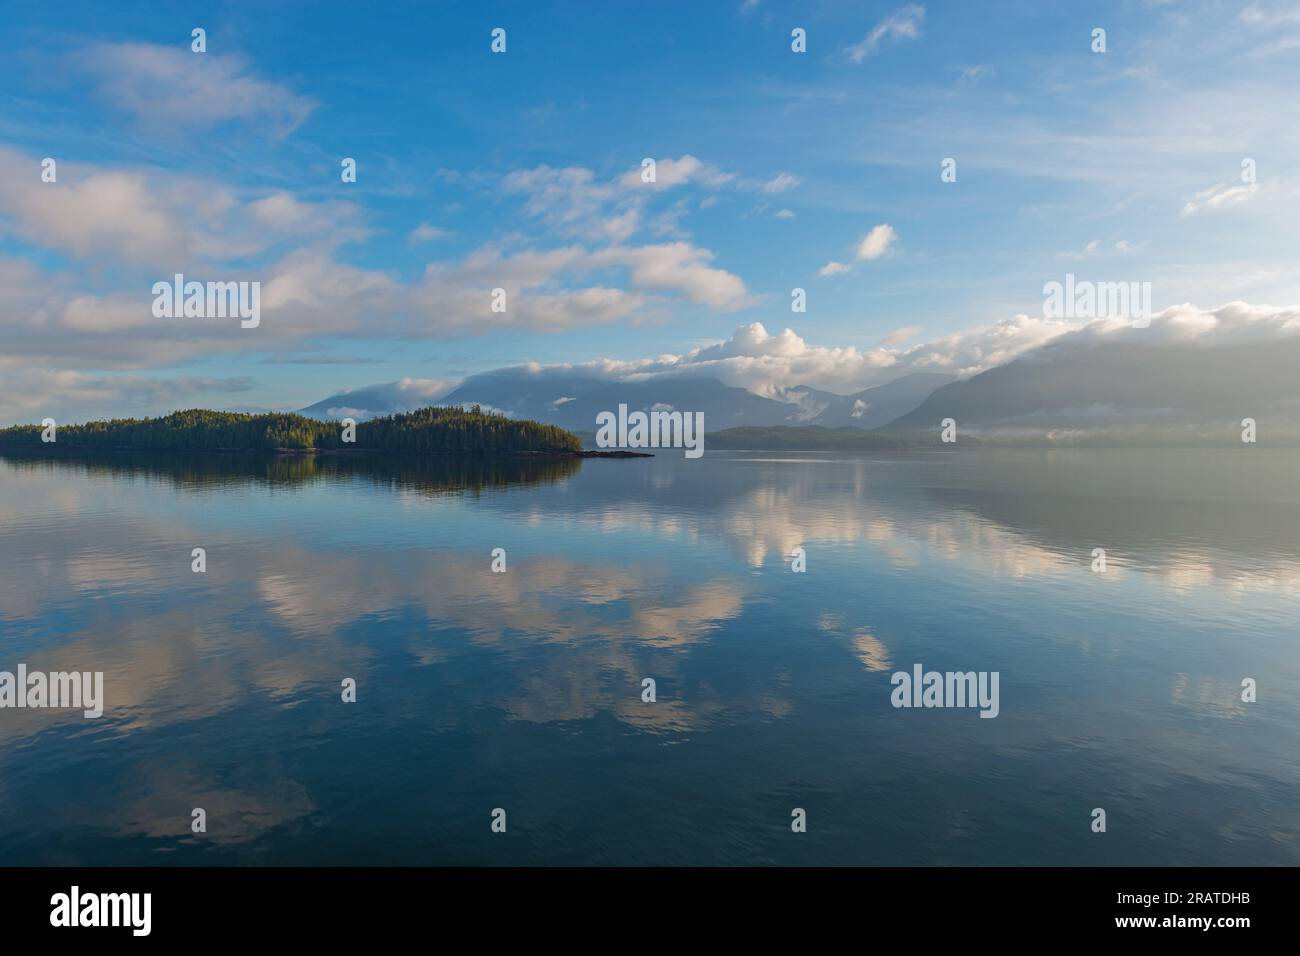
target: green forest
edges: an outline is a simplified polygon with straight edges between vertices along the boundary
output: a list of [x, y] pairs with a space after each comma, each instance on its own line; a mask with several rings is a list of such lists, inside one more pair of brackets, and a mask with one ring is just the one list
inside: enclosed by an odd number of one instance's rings
[[339, 450], [484, 454], [529, 452], [576, 453], [582, 445], [574, 434], [554, 426], [483, 412], [476, 406], [469, 410], [453, 407], [431, 407], [357, 423], [354, 443], [343, 442], [343, 424], [284, 413], [248, 414], [195, 409], [175, 412], [160, 418], [118, 419], [57, 426], [54, 443], [42, 443], [42, 425], [21, 425], [0, 429], [0, 449], [65, 449], [210, 451]]

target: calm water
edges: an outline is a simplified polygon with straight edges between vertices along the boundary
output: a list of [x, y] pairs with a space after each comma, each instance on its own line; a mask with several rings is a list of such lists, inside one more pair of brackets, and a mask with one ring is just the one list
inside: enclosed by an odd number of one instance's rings
[[[0, 710], [0, 862], [11, 864], [466, 863], [507, 864], [1300, 864], [1300, 456], [1247, 448], [1209, 452], [1056, 452], [973, 449], [906, 457], [741, 452], [525, 467], [133, 456], [45, 462], [0, 457], [0, 669], [103, 670], [107, 710], [98, 721], [67, 711]], [[1001, 716], [979, 720], [976, 710], [894, 710], [889, 675], [919, 662], [929, 669], [999, 671]], [[791, 808], [807, 809], [808, 833], [790, 833]], [[192, 807], [207, 809], [208, 833], [190, 833]], [[1108, 573], [1091, 573], [1092, 548], [1108, 550]], [[208, 573], [191, 572], [191, 548], [207, 549]], [[791, 573], [788, 553], [802, 544], [808, 572]], [[1106, 808], [1108, 833], [1090, 832], [1092, 808]], [[1241, 702], [1242, 677], [1258, 680], [1258, 702]], [[641, 702], [641, 678], [656, 678], [658, 702]], [[357, 703], [340, 702], [342, 678], [358, 681]], [[507, 809], [508, 833], [490, 832], [494, 807]], [[507, 573], [489, 571], [495, 547], [507, 549]]]

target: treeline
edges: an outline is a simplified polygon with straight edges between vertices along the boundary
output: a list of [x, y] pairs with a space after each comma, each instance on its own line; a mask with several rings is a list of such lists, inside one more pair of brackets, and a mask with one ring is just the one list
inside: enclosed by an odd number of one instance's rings
[[0, 448], [199, 451], [360, 450], [430, 453], [580, 452], [580, 439], [564, 429], [532, 421], [513, 420], [496, 413], [485, 413], [476, 406], [468, 410], [455, 407], [432, 407], [357, 423], [354, 443], [343, 442], [343, 425], [336, 421], [322, 421], [290, 413], [247, 414], [196, 409], [175, 412], [161, 418], [121, 419], [57, 426], [55, 443], [42, 443], [42, 425], [23, 425], [0, 429]]

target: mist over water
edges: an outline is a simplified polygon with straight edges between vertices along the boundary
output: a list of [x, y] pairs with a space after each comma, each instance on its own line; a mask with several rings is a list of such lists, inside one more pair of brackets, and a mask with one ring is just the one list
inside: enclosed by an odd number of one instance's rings
[[[93, 721], [63, 710], [0, 710], [0, 857], [12, 864], [1164, 864], [1300, 864], [1300, 454], [1261, 449], [1052, 451], [960, 448], [939, 452], [855, 457], [831, 453], [718, 452], [627, 461], [507, 462], [148, 455], [0, 459], [0, 669], [104, 671], [104, 716]], [[963, 709], [894, 709], [889, 675], [919, 663], [938, 671], [999, 671], [1002, 683], [997, 720]], [[493, 807], [509, 811], [508, 834], [490, 832]], [[808, 833], [790, 833], [792, 808], [807, 809]], [[190, 833], [192, 808], [207, 810], [207, 834]], [[1092, 808], [1107, 809], [1107, 833], [1090, 832]], [[507, 549], [507, 573], [490, 572], [492, 549]], [[339, 701], [343, 678], [356, 678], [357, 703]], [[1258, 702], [1240, 700], [1244, 677], [1258, 680]], [[207, 549], [207, 573], [190, 571], [194, 547]], [[807, 573], [790, 571], [793, 548], [806, 549]], [[656, 679], [657, 702], [641, 702], [642, 678]], [[1091, 571], [1093, 548], [1107, 550], [1106, 574]]]

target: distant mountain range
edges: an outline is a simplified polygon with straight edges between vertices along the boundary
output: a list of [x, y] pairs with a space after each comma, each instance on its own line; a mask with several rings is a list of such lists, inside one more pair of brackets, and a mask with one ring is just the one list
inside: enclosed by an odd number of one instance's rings
[[[845, 396], [803, 385], [764, 396], [708, 378], [669, 375], [629, 382], [539, 366], [507, 368], [471, 377], [449, 391], [430, 396], [429, 387], [407, 381], [336, 394], [303, 410], [303, 414], [320, 418], [366, 417], [437, 404], [482, 407], [584, 433], [594, 431], [597, 414], [626, 404], [630, 410], [673, 410], [703, 412], [707, 430], [713, 436], [726, 429], [749, 429], [726, 438], [743, 444], [762, 439], [780, 447], [844, 447], [858, 444], [852, 433], [874, 431], [913, 443], [929, 430], [937, 435], [943, 419], [954, 418], [959, 434], [973, 439], [1042, 442], [1239, 442], [1243, 418], [1255, 419], [1262, 440], [1300, 444], [1300, 337], [1285, 326], [1262, 330], [1243, 323], [1224, 336], [1190, 335], [1172, 322], [1149, 330], [1081, 330], [970, 378], [915, 372], [888, 383]], [[793, 433], [806, 426], [817, 429], [799, 437]]]
[[1130, 342], [1084, 346], [1074, 340], [1053, 344], [975, 376], [939, 387], [913, 410], [885, 426], [893, 433], [938, 429], [943, 418], [954, 418], [960, 432], [1009, 439], [1067, 441], [1239, 441], [1243, 418], [1255, 419], [1261, 436], [1291, 441], [1300, 436], [1300, 336], [1209, 346], [1187, 343], [1146, 345]]
[[598, 413], [626, 404], [630, 410], [672, 409], [702, 413], [709, 431], [727, 428], [809, 425], [871, 429], [888, 423], [916, 407], [937, 388], [955, 380], [954, 376], [919, 372], [849, 395], [840, 395], [803, 386], [783, 390], [778, 398], [768, 398], [709, 378], [691, 377], [666, 377], [640, 382], [613, 381], [580, 374], [557, 374], [549, 370], [509, 368], [472, 377], [434, 400], [393, 383], [333, 395], [302, 410], [302, 414], [319, 418], [365, 417], [409, 410], [431, 404], [469, 406], [476, 404], [518, 418], [540, 421], [576, 431], [593, 431]]

